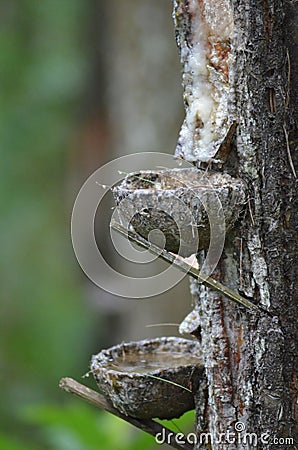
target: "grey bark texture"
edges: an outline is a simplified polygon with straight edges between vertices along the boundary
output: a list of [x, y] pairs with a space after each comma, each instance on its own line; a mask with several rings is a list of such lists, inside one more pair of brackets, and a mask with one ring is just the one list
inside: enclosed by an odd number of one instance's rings
[[[297, 408], [297, 234], [298, 213], [296, 189], [297, 180], [298, 62], [298, 1], [264, 0], [260, 1], [244, 0], [229, 1], [195, 0], [176, 0], [173, 5], [177, 40], [183, 65], [186, 117], [178, 143], [176, 155], [200, 165], [214, 162], [219, 145], [217, 138], [222, 136], [213, 123], [214, 139], [205, 153], [201, 147], [205, 128], [210, 125], [204, 122], [195, 97], [201, 95], [200, 83], [213, 84], [208, 92], [213, 97], [214, 118], [220, 116], [219, 126], [228, 126], [236, 120], [238, 125], [230, 160], [220, 169], [244, 179], [249, 188], [249, 196], [246, 209], [232, 232], [227, 235], [223, 254], [214, 276], [228, 286], [262, 307], [265, 312], [251, 313], [195, 282], [190, 285], [200, 319], [201, 339], [208, 386], [197, 393], [197, 433], [211, 433], [213, 444], [198, 441], [196, 448], [231, 449], [298, 449]], [[197, 57], [203, 57], [197, 50], [200, 39], [206, 49], [206, 71], [202, 73]], [[221, 20], [226, 23], [224, 32], [218, 25]], [[227, 430], [236, 435], [231, 435], [227, 442]], [[191, 145], [186, 142], [190, 137]]]

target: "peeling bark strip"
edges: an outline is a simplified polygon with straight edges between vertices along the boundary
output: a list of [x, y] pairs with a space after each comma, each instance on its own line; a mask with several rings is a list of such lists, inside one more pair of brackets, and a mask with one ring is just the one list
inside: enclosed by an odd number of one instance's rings
[[[297, 380], [298, 357], [297, 352], [298, 298], [297, 293], [297, 236], [298, 210], [296, 189], [298, 156], [298, 2], [287, 0], [235, 0], [231, 11], [230, 1], [176, 0], [174, 14], [177, 41], [183, 65], [183, 77], [186, 117], [178, 141], [176, 156], [198, 164], [213, 158], [233, 119], [238, 122], [237, 139], [238, 175], [248, 183], [250, 193], [246, 215], [226, 240], [225, 247], [216, 277], [235, 291], [240, 290], [244, 295], [271, 312], [272, 317], [258, 314], [249, 316], [224, 298], [193, 281], [192, 292], [196, 305], [196, 318], [199, 314], [203, 355], [206, 370], [208, 397], [202, 392], [197, 395], [197, 433], [210, 432], [214, 443], [213, 450], [265, 449], [298, 449], [297, 410], [298, 385]], [[236, 434], [236, 442], [218, 442], [219, 433], [236, 432], [236, 422], [241, 422], [246, 429]], [[211, 447], [198, 444], [197, 449]], [[245, 433], [249, 433], [247, 441], [243, 440]]]
[[232, 8], [229, 0], [175, 0], [174, 19], [176, 27], [176, 37], [183, 68], [184, 99], [186, 110], [186, 116], [180, 132], [175, 156], [191, 162], [207, 162], [215, 156], [231, 125], [231, 121], [228, 116], [229, 72], [231, 61], [231, 41], [233, 30]]

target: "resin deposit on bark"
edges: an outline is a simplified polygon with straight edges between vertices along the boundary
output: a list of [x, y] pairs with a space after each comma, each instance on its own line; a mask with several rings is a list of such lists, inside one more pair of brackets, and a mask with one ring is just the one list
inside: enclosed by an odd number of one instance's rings
[[231, 41], [233, 30], [233, 23], [231, 5], [228, 0], [175, 0], [174, 17], [176, 29], [176, 37], [183, 66], [183, 76], [184, 98], [186, 113], [185, 119], [180, 132], [175, 156], [191, 162], [207, 162], [215, 156], [231, 125], [231, 121], [228, 116], [229, 68], [232, 59], [231, 52]]

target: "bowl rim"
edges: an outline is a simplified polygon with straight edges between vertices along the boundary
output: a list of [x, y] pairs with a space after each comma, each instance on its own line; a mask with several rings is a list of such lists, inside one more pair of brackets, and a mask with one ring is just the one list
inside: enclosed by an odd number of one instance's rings
[[[143, 346], [148, 346], [151, 344], [157, 344], [157, 349], [160, 345], [169, 344], [174, 342], [184, 344], [182, 343], [189, 344], [200, 351], [200, 355], [202, 354], [201, 345], [197, 340], [177, 337], [173, 336], [166, 337], [161, 337], [144, 339], [139, 341], [133, 341], [121, 343], [108, 348], [109, 349], [103, 349], [98, 353], [93, 355], [90, 364], [91, 373], [95, 376], [97, 371], [103, 372], [116, 376], [120, 379], [125, 377], [134, 378], [140, 378], [148, 376], [148, 374], [162, 373], [166, 374], [167, 372], [171, 373], [182, 369], [180, 368], [199, 367], [203, 367], [203, 361], [201, 356], [197, 357], [198, 361], [197, 365], [192, 363], [186, 364], [180, 364], [174, 367], [163, 368], [161, 367], [145, 372], [132, 371], [130, 372], [122, 370], [117, 370], [116, 365], [115, 368], [108, 367], [111, 361], [104, 361], [114, 352], [120, 352], [122, 348], [128, 348], [136, 345], [141, 348]], [[191, 355], [196, 358], [191, 352], [185, 353]], [[103, 356], [102, 361], [99, 360], [101, 354]], [[167, 353], [166, 349], [163, 353]], [[147, 355], [145, 351], [143, 355]]]

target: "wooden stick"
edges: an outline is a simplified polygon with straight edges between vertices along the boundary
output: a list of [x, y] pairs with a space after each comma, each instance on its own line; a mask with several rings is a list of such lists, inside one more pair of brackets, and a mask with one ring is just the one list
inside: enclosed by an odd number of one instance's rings
[[179, 436], [175, 433], [154, 420], [146, 419], [137, 419], [123, 414], [118, 411], [106, 397], [95, 391], [83, 385], [71, 378], [62, 378], [59, 383], [59, 387], [68, 392], [86, 401], [91, 404], [116, 416], [147, 433], [155, 437], [159, 433], [161, 433], [166, 443], [176, 449], [181, 450], [193, 450], [193, 446], [188, 443], [186, 437], [179, 433]]
[[286, 129], [285, 125], [283, 125], [284, 135], [285, 133], [286, 145], [288, 155], [289, 163], [293, 173], [294, 177], [297, 178], [297, 176], [293, 162], [290, 149], [288, 133]]
[[173, 265], [182, 271], [189, 274], [200, 282], [217, 291], [224, 295], [231, 300], [251, 310], [258, 311], [262, 310], [256, 305], [236, 292], [225, 286], [218, 281], [210, 277], [205, 278], [201, 276], [199, 270], [182, 260], [177, 258], [174, 254], [168, 252], [151, 243], [136, 233], [128, 230], [117, 222], [112, 220], [110, 225], [112, 229], [146, 249], [152, 253], [160, 257]]

